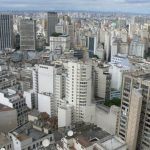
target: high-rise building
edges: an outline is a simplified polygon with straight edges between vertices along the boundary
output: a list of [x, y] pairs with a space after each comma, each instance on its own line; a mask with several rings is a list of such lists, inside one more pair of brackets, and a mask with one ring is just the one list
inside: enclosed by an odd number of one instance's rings
[[23, 50], [35, 50], [36, 48], [36, 21], [31, 19], [24, 19], [20, 20], [20, 49]]
[[95, 73], [95, 82], [94, 80], [95, 84], [94, 84], [95, 86], [94, 91], [95, 97], [98, 97], [104, 100], [105, 102], [105, 100], [109, 100], [110, 99], [111, 83], [111, 74], [109, 72], [109, 66], [96, 66], [94, 71]]
[[150, 137], [149, 139], [150, 131], [150, 107], [149, 103], [150, 99], [150, 73], [147, 73], [143, 71], [135, 71], [137, 72], [133, 72], [125, 74], [123, 78], [122, 91], [122, 102], [120, 115], [120, 119], [118, 129], [118, 134], [121, 138], [122, 139], [127, 142], [129, 149], [130, 150], [146, 150], [150, 149]]
[[[66, 86], [66, 98], [69, 104], [73, 106], [74, 108], [73, 116], [73, 120], [74, 122], [83, 121], [85, 118], [88, 111], [86, 111], [86, 110], [89, 105], [91, 106], [92, 92], [92, 67], [90, 64], [81, 62], [69, 62], [68, 65], [68, 72]], [[89, 115], [92, 123], [92, 118], [93, 117]]]
[[4, 50], [8, 48], [13, 48], [13, 39], [12, 41], [13, 37], [12, 39], [13, 35], [13, 16], [8, 14], [0, 14], [0, 50]]
[[47, 42], [49, 42], [49, 38], [54, 31], [55, 33], [55, 26], [57, 25], [58, 21], [58, 17], [56, 12], [48, 12], [47, 16], [48, 14], [48, 29], [47, 38]]

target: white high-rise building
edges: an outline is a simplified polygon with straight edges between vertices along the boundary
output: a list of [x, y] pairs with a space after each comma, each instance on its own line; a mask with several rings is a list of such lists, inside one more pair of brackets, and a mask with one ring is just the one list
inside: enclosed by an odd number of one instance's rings
[[94, 108], [94, 107], [88, 109], [92, 112], [89, 115], [91, 115], [89, 118], [91, 118], [91, 120], [84, 120], [88, 117], [86, 115], [88, 106], [93, 106], [91, 105], [92, 91], [92, 66], [86, 62], [87, 63], [81, 62], [68, 62], [68, 73], [66, 85], [66, 99], [69, 104], [73, 105], [74, 109], [73, 116], [73, 121], [75, 122], [82, 121], [93, 122], [94, 117], [92, 116], [93, 112], [95, 111]]
[[49, 93], [53, 94], [54, 90], [53, 88], [54, 76], [54, 66], [50, 65], [52, 66], [46, 65], [39, 65], [34, 67], [36, 68], [33, 71], [33, 86], [34, 92], [39, 93]]
[[[59, 106], [59, 102], [64, 96], [64, 89], [62, 88], [66, 88], [62, 85], [64, 85], [64, 79], [61, 75], [62, 67], [58, 65], [57, 66], [53, 65], [36, 65], [33, 71], [33, 90], [35, 94], [35, 105], [41, 113], [43, 111], [47, 112], [50, 116], [56, 114], [57, 114], [57, 106]], [[44, 103], [42, 102], [45, 101]]]

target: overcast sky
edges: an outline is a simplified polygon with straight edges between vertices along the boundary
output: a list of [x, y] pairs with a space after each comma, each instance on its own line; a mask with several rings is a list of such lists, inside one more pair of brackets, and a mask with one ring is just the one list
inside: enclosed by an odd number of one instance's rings
[[150, 0], [0, 0], [0, 7], [1, 11], [3, 9], [8, 10], [6, 9], [23, 10], [27, 10], [31, 9], [36, 10], [86, 10], [105, 11], [120, 11], [127, 12], [146, 13], [150, 13]]

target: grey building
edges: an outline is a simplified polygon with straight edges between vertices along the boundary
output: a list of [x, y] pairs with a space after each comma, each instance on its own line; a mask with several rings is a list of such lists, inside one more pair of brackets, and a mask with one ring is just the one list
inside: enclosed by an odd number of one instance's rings
[[6, 134], [11, 130], [17, 127], [17, 113], [15, 109], [7, 106], [0, 103], [0, 122], [1, 120], [0, 127], [0, 132], [6, 133]]
[[13, 16], [8, 14], [0, 14], [0, 50], [4, 50], [8, 48], [13, 48], [13, 39], [12, 41], [13, 33]]
[[31, 19], [24, 19], [20, 20], [20, 49], [23, 50], [35, 50], [36, 48], [36, 21]]
[[58, 22], [58, 16], [56, 12], [48, 12], [47, 17], [48, 15], [48, 29], [47, 38], [47, 42], [49, 42], [49, 38], [54, 31], [55, 33], [55, 26]]

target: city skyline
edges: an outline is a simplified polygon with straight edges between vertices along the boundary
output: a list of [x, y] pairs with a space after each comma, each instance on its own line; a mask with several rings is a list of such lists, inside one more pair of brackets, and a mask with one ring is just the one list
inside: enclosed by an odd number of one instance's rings
[[146, 14], [150, 13], [150, 8], [149, 10], [150, 5], [150, 1], [148, 0], [104, 0], [106, 1], [98, 0], [78, 0], [74, 1], [64, 0], [63, 1], [59, 0], [52, 1], [46, 0], [31, 0], [33, 1], [25, 0], [20, 1], [18, 0], [0, 0], [1, 5], [0, 8], [2, 10], [71, 10], [75, 11], [74, 10], [80, 11], [78, 10], [87, 11], [110, 11], [121, 12], [138, 13], [142, 13]]

